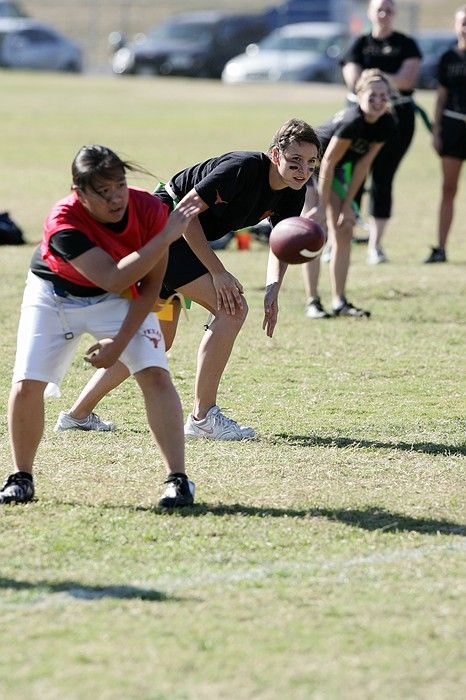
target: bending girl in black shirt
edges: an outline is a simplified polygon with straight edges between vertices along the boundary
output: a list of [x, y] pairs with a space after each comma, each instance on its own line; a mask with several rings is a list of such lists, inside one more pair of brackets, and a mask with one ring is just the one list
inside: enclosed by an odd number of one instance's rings
[[[253, 225], [266, 218], [274, 225], [282, 219], [300, 215], [303, 208], [307, 182], [317, 165], [320, 143], [312, 127], [298, 119], [290, 119], [275, 133], [268, 152], [231, 152], [197, 164], [178, 173], [155, 194], [172, 207], [174, 202], [185, 196], [199, 206], [201, 212], [193, 221], [182, 240], [169, 249], [169, 258], [161, 296], [166, 298], [176, 290], [206, 308], [214, 317], [203, 337], [198, 352], [194, 405], [185, 425], [185, 435], [188, 439], [201, 437], [220, 440], [240, 440], [253, 437], [255, 432], [252, 428], [240, 425], [222, 413], [217, 405], [217, 391], [236, 338], [246, 318], [248, 310], [241, 282], [226, 270], [221, 260], [210, 246], [209, 241], [219, 239], [229, 231]], [[90, 414], [100, 399], [128, 376], [125, 366], [118, 362], [106, 371], [98, 370], [68, 414], [81, 419]], [[268, 336], [272, 336], [278, 318], [278, 293], [287, 265], [278, 261], [270, 251], [265, 294], [263, 327]], [[176, 302], [173, 321], [160, 322], [168, 350], [171, 346], [177, 329], [180, 307]], [[56, 430], [64, 429], [57, 423]]]
[[[330, 270], [333, 316], [369, 317], [370, 312], [352, 305], [346, 298], [346, 285], [349, 267], [352, 237], [358, 206], [354, 200], [363, 183], [374, 160], [386, 141], [390, 139], [395, 131], [394, 118], [389, 114], [391, 87], [387, 78], [379, 69], [371, 69], [363, 72], [356, 86], [358, 103], [337, 114], [321, 126], [316, 129], [324, 151], [318, 179], [318, 208], [317, 219], [326, 219], [331, 247]], [[317, 288], [320, 262], [318, 258], [303, 265], [304, 283], [308, 298], [306, 314], [310, 319], [327, 318], [331, 315], [326, 312], [320, 301]], [[317, 201], [315, 187], [308, 186], [305, 211], [314, 211]]]

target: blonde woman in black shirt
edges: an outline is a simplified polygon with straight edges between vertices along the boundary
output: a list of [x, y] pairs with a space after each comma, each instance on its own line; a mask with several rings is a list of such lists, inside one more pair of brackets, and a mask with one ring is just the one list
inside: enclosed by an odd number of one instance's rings
[[368, 261], [371, 265], [388, 261], [381, 245], [388, 221], [392, 213], [392, 187], [395, 174], [413, 138], [415, 125], [415, 107], [412, 97], [422, 55], [414, 39], [394, 29], [396, 6], [394, 0], [371, 0], [368, 7], [368, 16], [371, 22], [371, 32], [356, 39], [342, 60], [344, 81], [351, 92], [349, 98], [354, 100], [353, 89], [363, 70], [371, 68], [377, 68], [383, 71], [400, 94], [394, 104], [394, 113], [397, 123], [397, 131], [380, 152], [372, 165], [371, 172]]

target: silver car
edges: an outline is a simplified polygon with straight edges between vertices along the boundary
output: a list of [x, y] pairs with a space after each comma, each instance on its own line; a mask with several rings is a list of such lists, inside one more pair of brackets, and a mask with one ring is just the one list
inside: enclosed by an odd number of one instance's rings
[[222, 80], [227, 83], [270, 81], [305, 81], [338, 82], [342, 81], [339, 60], [349, 44], [350, 36], [344, 25], [331, 22], [304, 22], [284, 26], [275, 30], [259, 43], [250, 45], [243, 54], [236, 56], [227, 63], [222, 74]]
[[83, 67], [83, 59], [81, 47], [49, 26], [28, 18], [0, 18], [0, 67], [75, 72], [81, 72]]

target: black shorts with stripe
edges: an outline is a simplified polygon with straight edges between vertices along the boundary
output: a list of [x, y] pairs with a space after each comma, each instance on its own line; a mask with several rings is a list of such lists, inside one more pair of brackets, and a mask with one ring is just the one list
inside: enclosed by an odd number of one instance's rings
[[[170, 245], [169, 252], [169, 257], [160, 295], [161, 298], [165, 299], [172, 295], [179, 288], [191, 282], [208, 273], [207, 269], [196, 256], [184, 238], [182, 237]], [[173, 210], [174, 206], [174, 202], [172, 198], [164, 188], [159, 187], [154, 194], [158, 197]]]

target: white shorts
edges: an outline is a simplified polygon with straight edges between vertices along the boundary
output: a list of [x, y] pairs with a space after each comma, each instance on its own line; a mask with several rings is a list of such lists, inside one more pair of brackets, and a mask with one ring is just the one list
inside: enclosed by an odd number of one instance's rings
[[[13, 374], [13, 383], [26, 379], [42, 381], [58, 386], [69, 367], [77, 350], [81, 336], [85, 333], [92, 335], [97, 341], [117, 334], [127, 314], [130, 301], [113, 293], [108, 293], [94, 297], [58, 296], [54, 291], [53, 284], [29, 272], [24, 293], [18, 330], [16, 359]], [[168, 363], [165, 351], [165, 345], [156, 314], [150, 312], [119, 358], [132, 374], [148, 367], [160, 367], [168, 371]]]

